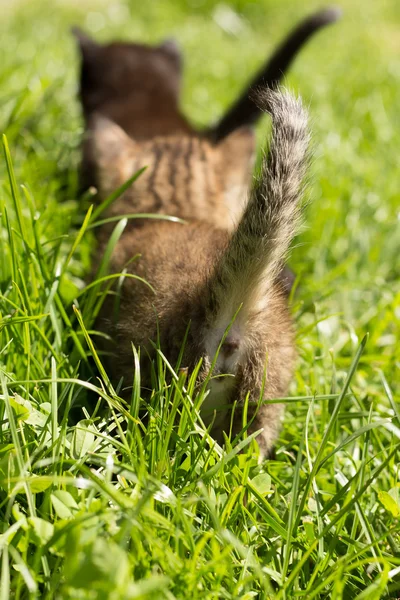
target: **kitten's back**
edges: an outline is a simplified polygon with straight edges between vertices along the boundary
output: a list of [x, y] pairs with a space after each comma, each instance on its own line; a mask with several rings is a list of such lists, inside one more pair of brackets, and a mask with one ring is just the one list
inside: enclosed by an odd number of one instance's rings
[[132, 187], [113, 203], [109, 210], [109, 216], [131, 213], [154, 213], [204, 221], [229, 230], [236, 224], [244, 205], [249, 174], [246, 161], [242, 156], [249, 154], [249, 140], [246, 130], [239, 130], [216, 145], [201, 136], [187, 135], [156, 136], [150, 140], [133, 140], [120, 126], [99, 114], [94, 114], [90, 120], [84, 143], [84, 156], [87, 166], [95, 176], [96, 185], [101, 191], [102, 197], [110, 195], [136, 172], [147, 167]]

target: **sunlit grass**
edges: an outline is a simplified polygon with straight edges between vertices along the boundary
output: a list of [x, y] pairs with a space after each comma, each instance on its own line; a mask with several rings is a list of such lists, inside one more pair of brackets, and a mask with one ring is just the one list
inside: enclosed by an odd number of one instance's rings
[[85, 2], [22, 2], [6, 5], [1, 23], [0, 124], [5, 136], [0, 164], [0, 509], [0, 598], [203, 599], [390, 599], [400, 595], [399, 377], [400, 283], [398, 161], [400, 145], [400, 17], [396, 0], [384, 3], [347, 0], [344, 21], [319, 34], [300, 55], [286, 83], [302, 93], [313, 118], [315, 158], [306, 224], [294, 247], [290, 263], [300, 278], [291, 306], [297, 323], [298, 369], [286, 403], [286, 416], [274, 459], [260, 465], [252, 436], [226, 440], [225, 449], [215, 444], [198, 415], [205, 391], [196, 389], [195, 378], [166, 363], [160, 350], [153, 372], [153, 390], [141, 390], [138, 353], [132, 348], [132, 381], [122, 384], [109, 379], [93, 321], [110, 284], [106, 263], [125, 221], [116, 222], [108, 251], [97, 273], [104, 287], [86, 283], [97, 223], [104, 217], [89, 193], [79, 198], [77, 171], [82, 124], [76, 99], [77, 63], [69, 26], [78, 23], [101, 39], [120, 36], [152, 42], [176, 34], [187, 56], [183, 106], [197, 123], [205, 124], [217, 117], [284, 32], [316, 2], [234, 1], [228, 6], [211, 2]]

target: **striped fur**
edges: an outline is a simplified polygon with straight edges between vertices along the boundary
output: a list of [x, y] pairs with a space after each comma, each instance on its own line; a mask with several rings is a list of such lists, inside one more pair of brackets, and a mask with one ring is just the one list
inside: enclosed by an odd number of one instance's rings
[[117, 215], [132, 212], [132, 205], [136, 213], [157, 213], [184, 218], [208, 221], [219, 227], [231, 230], [236, 224], [243, 209], [245, 190], [248, 184], [248, 172], [241, 167], [242, 155], [237, 146], [247, 151], [245, 140], [237, 140], [247, 132], [237, 131], [216, 146], [201, 136], [185, 135], [156, 136], [150, 140], [135, 141], [116, 124], [98, 113], [91, 117], [84, 145], [84, 153], [96, 172], [95, 181], [103, 196], [109, 195], [139, 169], [147, 167], [134, 186], [111, 206], [110, 215]]

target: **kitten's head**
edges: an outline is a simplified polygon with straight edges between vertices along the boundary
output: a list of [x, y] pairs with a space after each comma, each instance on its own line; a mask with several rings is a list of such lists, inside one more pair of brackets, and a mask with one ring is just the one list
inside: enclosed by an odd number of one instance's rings
[[134, 101], [136, 96], [140, 102], [146, 102], [146, 97], [157, 97], [174, 104], [178, 103], [182, 71], [182, 57], [178, 45], [172, 40], [168, 40], [157, 46], [153, 47], [140, 44], [116, 42], [103, 45], [96, 42], [80, 29], [76, 27], [72, 30], [78, 42], [82, 58], [81, 85], [81, 95], [85, 111], [90, 112], [97, 110], [101, 111], [102, 107], [110, 102], [116, 102], [129, 99]]

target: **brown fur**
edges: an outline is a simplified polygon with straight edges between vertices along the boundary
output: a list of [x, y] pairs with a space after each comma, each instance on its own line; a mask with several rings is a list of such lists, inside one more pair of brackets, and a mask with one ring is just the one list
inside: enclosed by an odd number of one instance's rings
[[248, 152], [245, 139], [247, 134], [240, 129], [215, 145], [200, 136], [184, 135], [156, 136], [150, 140], [133, 140], [118, 125], [96, 113], [90, 120], [89, 132], [84, 143], [84, 155], [96, 173], [95, 178], [103, 197], [109, 195], [134, 173], [143, 167], [147, 167], [132, 189], [111, 205], [108, 215], [122, 215], [129, 212], [142, 213], [158, 213], [182, 218], [208, 221], [221, 228], [232, 229], [242, 211], [245, 198], [244, 190], [248, 187], [248, 172], [243, 166], [242, 152]]
[[[265, 91], [260, 98], [261, 108], [271, 112], [273, 119], [273, 134], [269, 157], [264, 160], [262, 174], [254, 187], [244, 213], [232, 235], [227, 231], [224, 198], [211, 190], [225, 177], [223, 158], [214, 172], [200, 176], [195, 169], [204, 169], [199, 158], [192, 161], [193, 151], [200, 156], [214, 151], [204, 140], [191, 136], [157, 137], [148, 148], [150, 165], [146, 179], [126, 192], [110, 212], [172, 212], [189, 220], [187, 224], [151, 221], [131, 221], [120, 239], [112, 259], [112, 271], [120, 273], [133, 255], [141, 254], [141, 258], [130, 264], [127, 271], [145, 278], [155, 289], [155, 293], [141, 282], [125, 279], [117, 321], [113, 322], [113, 298], [109, 297], [98, 325], [115, 340], [116, 357], [111, 367], [115, 376], [123, 376], [127, 386], [131, 380], [132, 363], [131, 342], [142, 349], [142, 356], [154, 356], [152, 343], [159, 337], [161, 347], [171, 364], [176, 363], [186, 329], [190, 327], [182, 365], [190, 370], [202, 359], [199, 383], [209, 375], [212, 361], [222, 338], [234, 315], [241, 308], [222, 346], [213, 374], [229, 373], [232, 377], [214, 381], [204, 405], [204, 417], [214, 409], [218, 410], [213, 433], [219, 440], [229, 424], [226, 412], [217, 408], [237, 400], [242, 404], [247, 394], [256, 402], [263, 388], [264, 368], [267, 360], [267, 375], [263, 398], [268, 399], [285, 394], [292, 373], [295, 356], [291, 319], [278, 277], [300, 215], [299, 202], [306, 165], [308, 138], [306, 115], [300, 103], [288, 95]], [[132, 174], [146, 154], [146, 142], [134, 142], [117, 125], [102, 117], [97, 117], [92, 124], [87, 150], [95, 164], [100, 194], [102, 198]], [[255, 417], [250, 430], [264, 429], [258, 439], [263, 457], [268, 453], [277, 436], [282, 408], [278, 405], [264, 405]], [[179, 184], [167, 188], [170, 178], [180, 170], [187, 169]], [[100, 246], [105, 247], [110, 231], [105, 227], [99, 234]], [[144, 386], [149, 384], [149, 366], [144, 359], [142, 373]], [[157, 172], [165, 189], [162, 194], [157, 194]], [[189, 189], [182, 186], [185, 180], [193, 182]], [[236, 418], [235, 429], [240, 430], [240, 417]]]
[[137, 140], [148, 139], [156, 135], [189, 134], [195, 132], [179, 111], [179, 100], [182, 70], [180, 51], [173, 42], [166, 42], [156, 47], [152, 47], [140, 44], [116, 42], [105, 45], [98, 44], [78, 28], [73, 28], [79, 43], [82, 59], [80, 93], [85, 119], [88, 121], [94, 112], [100, 112], [121, 126], [126, 132]]

